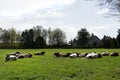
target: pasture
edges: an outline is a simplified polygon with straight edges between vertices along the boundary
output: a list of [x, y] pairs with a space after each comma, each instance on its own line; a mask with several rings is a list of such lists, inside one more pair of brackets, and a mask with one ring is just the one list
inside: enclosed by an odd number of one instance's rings
[[[79, 58], [72, 58], [66, 57], [68, 58], [60, 57], [58, 58], [53, 55], [56, 52], [64, 52], [62, 53], [71, 52], [79, 52], [79, 53], [96, 51], [96, 52], [100, 53], [106, 50], [111, 53], [111, 52], [118, 51], [120, 55], [120, 49], [0, 49], [0, 80], [120, 80], [120, 56], [116, 57], [107, 56], [103, 56], [102, 58], [93, 59]], [[5, 62], [5, 58], [6, 54], [15, 52], [18, 51], [24, 54], [29, 52], [33, 54], [36, 52], [44, 51], [46, 52], [45, 55], [34, 56], [34, 54], [32, 58], [19, 59], [15, 61], [11, 61]]]

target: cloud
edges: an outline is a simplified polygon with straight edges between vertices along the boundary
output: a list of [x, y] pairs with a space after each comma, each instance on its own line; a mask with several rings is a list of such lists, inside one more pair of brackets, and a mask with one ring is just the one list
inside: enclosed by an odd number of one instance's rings
[[46, 12], [43, 16], [44, 17], [50, 17], [59, 18], [63, 17], [63, 13], [62, 12], [54, 11], [50, 11]]
[[104, 14], [110, 11], [109, 10], [108, 8], [104, 8], [100, 10], [99, 9], [98, 14]]
[[77, 0], [19, 0], [21, 1], [15, 0], [0, 0], [0, 16], [15, 16], [22, 15], [28, 13], [30, 13], [39, 9], [41, 10], [42, 9], [49, 8], [53, 8], [66, 6], [71, 4], [75, 2]]

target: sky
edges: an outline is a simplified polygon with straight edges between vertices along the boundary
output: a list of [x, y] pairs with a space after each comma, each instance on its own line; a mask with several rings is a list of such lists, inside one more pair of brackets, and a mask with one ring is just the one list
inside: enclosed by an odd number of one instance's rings
[[0, 27], [4, 29], [8, 29], [12, 27], [13, 27], [17, 30], [23, 31], [22, 30], [33, 28], [31, 27], [39, 25], [47, 29], [50, 27], [53, 29], [58, 28], [62, 29], [66, 34], [67, 38], [67, 40], [70, 40], [76, 37], [77, 36], [77, 32], [82, 28], [86, 28], [90, 33], [91, 34], [93, 33], [100, 38], [101, 38], [105, 35], [113, 37], [116, 37], [118, 28], [119, 28], [120, 24], [117, 17], [108, 17], [104, 14], [108, 13], [109, 9], [100, 9], [100, 7], [98, 6], [96, 1], [77, 0], [18, 0], [0, 0]]

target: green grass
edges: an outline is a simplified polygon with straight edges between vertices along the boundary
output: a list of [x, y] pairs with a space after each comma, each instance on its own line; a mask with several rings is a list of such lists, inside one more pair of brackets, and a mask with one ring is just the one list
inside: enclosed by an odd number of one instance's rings
[[[118, 51], [120, 54], [120, 50], [118, 49], [0, 49], [0, 80], [120, 80], [120, 56], [118, 57], [111, 57], [109, 56], [98, 59], [94, 59], [78, 58], [71, 59], [69, 58], [57, 58], [53, 56], [54, 52], [58, 52], [59, 51], [64, 53], [69, 52], [80, 52], [80, 53], [84, 52], [88, 52], [95, 51], [100, 53], [105, 50], [107, 50], [110, 52]], [[6, 54], [14, 52], [15, 52], [18, 51], [22, 53], [27, 53], [29, 52], [33, 54], [36, 52], [42, 51], [46, 51], [46, 54], [43, 56], [33, 56], [33, 58], [18, 59], [17, 61], [11, 61], [5, 62], [5, 58]]]

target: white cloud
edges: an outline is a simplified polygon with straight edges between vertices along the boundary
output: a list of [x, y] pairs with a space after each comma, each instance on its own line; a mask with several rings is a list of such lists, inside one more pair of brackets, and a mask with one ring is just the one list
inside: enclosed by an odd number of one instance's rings
[[42, 16], [44, 17], [50, 17], [59, 18], [63, 17], [63, 13], [62, 12], [54, 11], [49, 11]]
[[75, 2], [77, 0], [19, 0], [21, 1], [15, 0], [0, 0], [0, 15], [3, 16], [16, 16], [21, 15], [26, 13], [30, 13], [39, 9], [52, 8], [60, 7], [64, 6], [69, 5]]
[[99, 9], [98, 14], [104, 14], [110, 11], [109, 10], [108, 8], [104, 8], [100, 10]]

